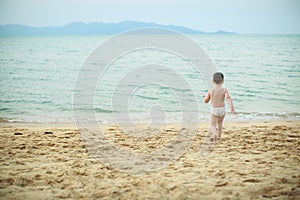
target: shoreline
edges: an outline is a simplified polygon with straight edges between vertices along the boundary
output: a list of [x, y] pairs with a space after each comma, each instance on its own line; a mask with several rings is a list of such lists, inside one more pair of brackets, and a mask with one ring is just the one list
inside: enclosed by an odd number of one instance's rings
[[[285, 113], [254, 113], [240, 112], [235, 115], [231, 115], [230, 113], [226, 113], [225, 122], [226, 123], [236, 122], [240, 123], [245, 122], [258, 122], [258, 123], [266, 121], [300, 121], [300, 113], [296, 112]], [[37, 117], [31, 119], [25, 118], [2, 117], [0, 119], [0, 127], [4, 124], [43, 124], [47, 125], [48, 124], [52, 125], [59, 124], [73, 125], [76, 120], [70, 116], [69, 118], [57, 118]], [[103, 117], [96, 118], [98, 124], [113, 124], [115, 123], [113, 118], [106, 116], [101, 116]], [[152, 120], [144, 117], [146, 116], [141, 116], [137, 119], [132, 119], [134, 123], [139, 124], [143, 124], [148, 123]], [[203, 113], [199, 116], [199, 123], [209, 123], [209, 112]], [[177, 119], [181, 119], [177, 117], [173, 116], [167, 120], [166, 124], [175, 124], [182, 123]], [[196, 120], [190, 119], [183, 123], [196, 123]], [[125, 122], [119, 122], [122, 124], [126, 124], [126, 120]], [[80, 123], [84, 123], [86, 122], [78, 121]], [[88, 120], [87, 123], [91, 123]], [[155, 120], [158, 122], [160, 121]]]
[[[9, 127], [40, 127], [57, 128], [55, 127], [64, 128], [68, 128], [77, 129], [76, 123], [72, 123], [68, 122], [64, 123], [60, 122], [58, 123], [48, 122], [50, 123], [40, 122], [0, 122], [0, 128]], [[229, 126], [238, 126], [245, 125], [249, 126], [256, 125], [261, 125], [266, 124], [273, 125], [287, 123], [298, 124], [300, 123], [300, 119], [289, 119], [285, 120], [281, 119], [275, 119], [273, 120], [265, 120], [237, 121], [225, 121], [224, 123], [224, 127]], [[157, 123], [153, 125], [158, 126], [179, 126], [177, 125], [184, 124], [189, 126], [193, 126], [197, 123], [193, 122], [186, 122], [182, 123], [172, 122], [170, 123]], [[99, 126], [99, 127], [120, 126], [128, 126], [128, 124], [126, 123], [103, 123], [97, 122]], [[202, 128], [206, 125], [209, 126], [209, 121], [202, 122], [202, 121], [198, 123], [199, 127]], [[136, 123], [133, 125], [142, 126], [147, 126], [150, 124], [148, 123]], [[90, 124], [90, 122], [86, 123], [82, 123], [85, 124]]]

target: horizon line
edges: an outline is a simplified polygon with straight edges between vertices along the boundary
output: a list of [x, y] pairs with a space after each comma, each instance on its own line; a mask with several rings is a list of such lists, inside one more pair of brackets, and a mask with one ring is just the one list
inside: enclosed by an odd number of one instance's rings
[[[243, 35], [300, 35], [300, 33], [295, 33], [287, 32], [289, 33], [281, 32], [277, 32], [267, 33], [263, 32], [259, 33], [258, 32], [250, 33], [243, 33], [231, 31], [223, 30], [219, 29], [214, 31], [204, 31], [196, 29], [181, 25], [171, 24], [164, 24], [153, 22], [140, 21], [132, 20], [122, 20], [124, 21], [114, 22], [92, 21], [93, 22], [78, 21], [74, 21], [67, 23], [63, 25], [35, 25], [16, 23], [6, 23], [0, 24], [0, 26], [14, 25], [25, 26], [33, 28], [61, 28], [68, 25], [75, 23], [90, 24], [98, 23], [109, 24], [118, 24], [126, 22], [137, 23], [145, 23], [152, 24], [160, 26], [174, 26], [178, 28], [182, 28], [189, 29], [193, 31], [201, 32], [204, 34], [215, 34], [221, 32], [234, 34]], [[97, 35], [104, 35], [102, 34], [94, 34]], [[88, 34], [82, 34], [85, 35], [90, 35]]]

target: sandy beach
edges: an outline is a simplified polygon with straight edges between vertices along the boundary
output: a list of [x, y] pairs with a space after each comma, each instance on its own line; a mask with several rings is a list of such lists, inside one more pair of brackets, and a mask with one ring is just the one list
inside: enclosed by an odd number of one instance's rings
[[[207, 123], [201, 124], [193, 141], [188, 149], [181, 157], [162, 169], [152, 172], [133, 174], [119, 171], [100, 162], [92, 156], [82, 139], [79, 130], [73, 125], [55, 125], [3, 123], [0, 128], [0, 199], [300, 199], [300, 121], [272, 121], [270, 122], [239, 122], [225, 123], [222, 139], [215, 144], [208, 155], [203, 157], [200, 153], [207, 133]], [[114, 137], [115, 145], [128, 150], [146, 153], [167, 143], [169, 138], [176, 129], [176, 125], [172, 125], [161, 131], [163, 137], [154, 136], [144, 141], [133, 140], [118, 131], [118, 127], [109, 125], [102, 127], [106, 132]], [[148, 130], [151, 135], [151, 129]]]

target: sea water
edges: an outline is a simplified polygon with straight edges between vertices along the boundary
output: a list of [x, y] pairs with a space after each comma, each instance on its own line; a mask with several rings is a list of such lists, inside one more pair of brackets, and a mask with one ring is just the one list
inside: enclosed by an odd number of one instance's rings
[[[77, 79], [84, 62], [95, 48], [113, 37], [112, 35], [90, 35], [88, 36], [41, 36], [19, 37], [0, 37], [0, 117], [2, 121], [39, 122], [47, 123], [60, 122], [74, 122], [74, 102], [74, 93]], [[228, 88], [238, 114], [233, 117], [228, 113], [227, 120], [247, 121], [252, 120], [300, 120], [300, 35], [188, 35], [188, 37], [204, 49], [215, 64], [218, 71], [224, 72], [225, 78], [224, 87]], [[93, 112], [98, 122], [107, 123], [114, 122], [116, 113], [130, 116], [130, 120], [137, 122], [147, 122], [164, 118], [163, 122], [178, 122], [182, 120], [182, 112], [196, 112], [200, 120], [205, 121], [209, 120], [209, 105], [203, 103], [203, 95], [209, 88], [199, 73], [184, 60], [172, 54], [158, 50], [141, 49], [137, 51], [131, 52], [116, 59], [99, 79], [96, 85], [86, 87], [94, 90], [94, 105], [85, 112]], [[183, 103], [176, 95], [176, 88], [169, 88], [162, 84], [132, 85], [132, 92], [129, 97], [118, 93], [118, 101], [126, 104], [126, 110], [119, 109], [118, 105], [112, 104], [116, 89], [122, 79], [132, 70], [148, 64], [167, 66], [174, 69], [180, 78], [186, 81], [195, 96], [189, 97], [191, 91], [187, 90], [179, 91], [186, 95]], [[182, 104], [196, 99], [197, 105], [184, 110]], [[156, 77], [157, 73], [168, 73], [162, 66], [161, 70], [149, 72], [151, 77]], [[194, 117], [184, 119], [190, 122], [196, 121]]]

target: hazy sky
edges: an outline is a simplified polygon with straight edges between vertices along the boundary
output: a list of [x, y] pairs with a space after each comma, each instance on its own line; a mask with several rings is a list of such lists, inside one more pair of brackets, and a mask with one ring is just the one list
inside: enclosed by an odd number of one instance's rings
[[132, 20], [185, 26], [191, 28], [204, 31], [215, 31], [220, 30], [231, 31], [239, 33], [296, 33], [300, 34], [300, 0], [177, 0], [79, 0], [0, 0], [0, 24], [21, 24], [37, 26], [60, 26], [74, 21], [93, 22], [119, 22], [125, 20]]

